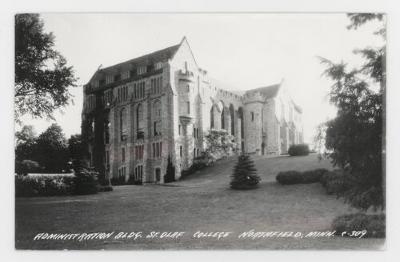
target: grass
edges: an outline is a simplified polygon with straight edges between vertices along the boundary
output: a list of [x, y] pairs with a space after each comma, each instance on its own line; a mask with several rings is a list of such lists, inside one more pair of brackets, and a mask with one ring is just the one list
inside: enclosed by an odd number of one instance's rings
[[[326, 194], [320, 184], [282, 186], [275, 182], [275, 177], [278, 172], [288, 170], [303, 171], [318, 168], [332, 169], [327, 161], [318, 162], [316, 154], [302, 157], [289, 157], [285, 156], [273, 158], [253, 157], [262, 180], [258, 189], [247, 191], [237, 191], [229, 189], [230, 174], [237, 159], [222, 160], [212, 167], [203, 170], [186, 178], [185, 180], [164, 185], [124, 186], [114, 187], [114, 191], [101, 193], [96, 195], [55, 197], [20, 198], [16, 199], [16, 249], [23, 249], [367, 249], [380, 247], [384, 241], [377, 239], [356, 239], [337, 237], [311, 239], [275, 238], [251, 240], [243, 240], [235, 238], [239, 233], [253, 229], [257, 231], [298, 231], [305, 232], [330, 230], [330, 224], [336, 216], [356, 211], [333, 196]], [[118, 240], [67, 241], [31, 240], [39, 232], [58, 233], [117, 232], [185, 231], [186, 235], [182, 238], [175, 240], [158, 239]], [[192, 235], [197, 231], [209, 232], [222, 231], [234, 232], [231, 237], [221, 240], [203, 238], [195, 239]]]

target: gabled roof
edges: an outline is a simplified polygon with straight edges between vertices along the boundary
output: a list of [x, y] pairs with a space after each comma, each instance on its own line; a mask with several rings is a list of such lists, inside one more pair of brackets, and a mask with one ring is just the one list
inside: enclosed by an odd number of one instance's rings
[[276, 97], [280, 88], [281, 84], [279, 83], [280, 84], [276, 84], [268, 86], [258, 88], [249, 90], [245, 92], [248, 93], [259, 92], [264, 95], [267, 99]]
[[129, 60], [115, 65], [100, 69], [100, 71], [105, 71], [105, 70], [120, 66], [131, 64], [132, 65], [137, 65], [146, 64], [149, 62], [156, 62], [165, 60], [169, 59], [173, 57], [180, 46], [180, 44], [177, 44], [148, 54]]

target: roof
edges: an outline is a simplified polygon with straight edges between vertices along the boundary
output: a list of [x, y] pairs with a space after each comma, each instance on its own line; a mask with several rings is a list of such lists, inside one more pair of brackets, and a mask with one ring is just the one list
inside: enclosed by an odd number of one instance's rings
[[259, 92], [264, 95], [267, 99], [270, 98], [276, 97], [277, 94], [280, 88], [281, 84], [279, 83], [280, 84], [276, 84], [268, 86], [258, 88], [249, 90], [245, 92], [248, 93]]
[[150, 62], [156, 62], [166, 60], [172, 58], [180, 47], [180, 44], [178, 44], [147, 54], [139, 57], [120, 63], [104, 68], [100, 69], [100, 71], [104, 71], [113, 68], [120, 66], [131, 64], [134, 65], [146, 64]]

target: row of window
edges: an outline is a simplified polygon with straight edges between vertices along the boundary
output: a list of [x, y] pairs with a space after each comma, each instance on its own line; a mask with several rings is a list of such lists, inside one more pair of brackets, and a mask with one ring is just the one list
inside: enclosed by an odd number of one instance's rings
[[123, 102], [127, 100], [128, 98], [128, 86], [121, 86], [123, 87], [119, 87], [117, 93], [117, 101], [119, 102]]
[[151, 94], [158, 94], [162, 92], [162, 76], [161, 76], [154, 78], [150, 80], [151, 92]]
[[124, 166], [118, 169], [118, 176], [121, 180], [125, 178], [126, 174], [126, 167]]
[[109, 84], [113, 82], [117, 82], [123, 79], [125, 79], [139, 75], [141, 75], [154, 70], [158, 70], [162, 68], [162, 62], [157, 62], [157, 63], [150, 65], [145, 66], [141, 66], [135, 69], [129, 70], [131, 71], [126, 71], [122, 73], [118, 73], [114, 75], [107, 75], [105, 79], [101, 79], [97, 81], [96, 86], [102, 86], [106, 84]]

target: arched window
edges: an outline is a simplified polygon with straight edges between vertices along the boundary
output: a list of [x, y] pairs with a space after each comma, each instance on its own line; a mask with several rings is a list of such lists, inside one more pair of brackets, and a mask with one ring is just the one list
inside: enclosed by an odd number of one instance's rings
[[160, 100], [156, 100], [153, 105], [153, 130], [154, 136], [161, 135], [161, 104]]
[[235, 135], [235, 117], [233, 105], [231, 104], [229, 108], [230, 117], [231, 123], [231, 135]]
[[126, 109], [124, 108], [122, 108], [120, 112], [120, 133], [121, 141], [124, 141], [126, 139], [127, 133], [126, 115]]
[[156, 100], [153, 105], [153, 114], [155, 119], [157, 119], [161, 118], [161, 104], [160, 100]]
[[142, 106], [140, 103], [137, 107], [136, 112], [136, 120], [137, 128], [139, 129], [141, 126], [141, 122], [143, 119], [143, 111]]

